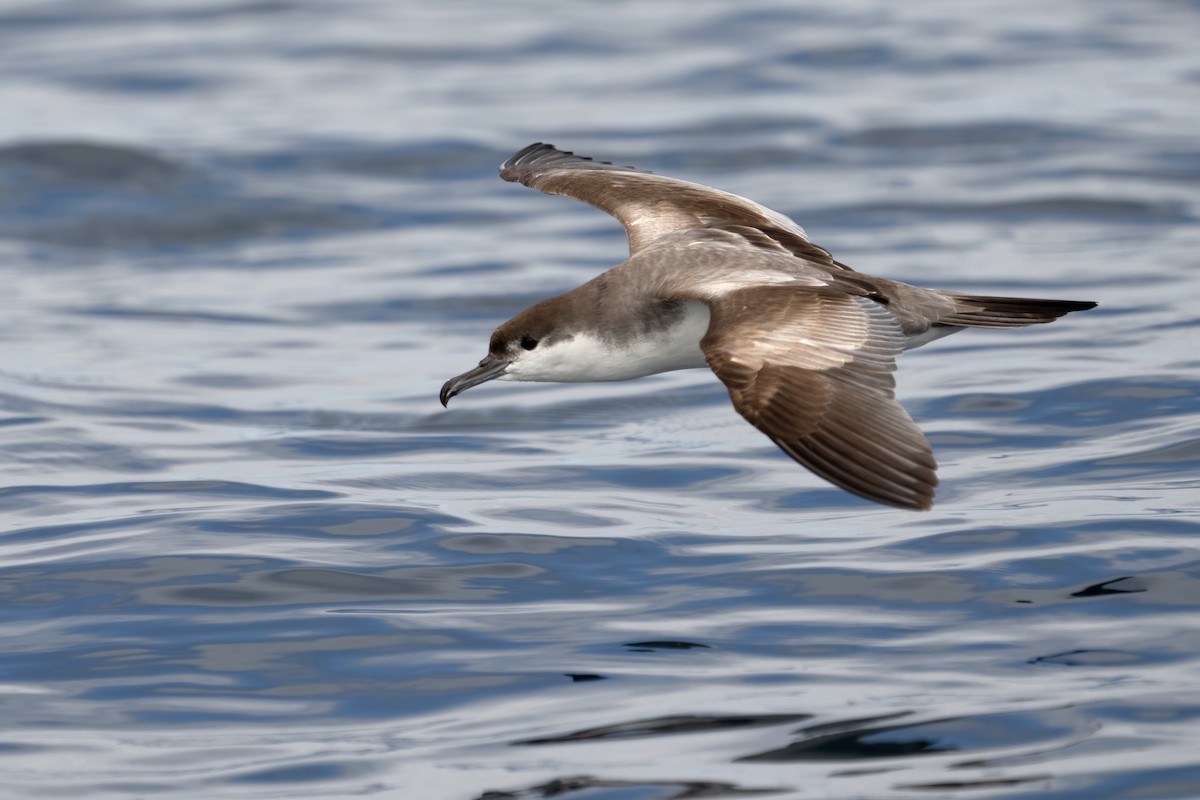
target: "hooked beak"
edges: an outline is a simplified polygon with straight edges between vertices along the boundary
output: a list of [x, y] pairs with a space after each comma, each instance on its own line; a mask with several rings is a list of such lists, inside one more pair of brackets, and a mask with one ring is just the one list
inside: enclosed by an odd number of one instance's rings
[[478, 367], [451, 379], [444, 384], [440, 393], [440, 400], [443, 406], [447, 407], [451, 398], [470, 388], [503, 375], [509, 365], [510, 361], [488, 355], [480, 362]]

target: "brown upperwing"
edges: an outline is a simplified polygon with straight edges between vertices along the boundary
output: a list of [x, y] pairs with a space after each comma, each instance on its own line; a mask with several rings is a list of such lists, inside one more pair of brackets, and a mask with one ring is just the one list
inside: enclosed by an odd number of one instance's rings
[[708, 301], [713, 316], [707, 336], [700, 342], [709, 366], [727, 387], [735, 408], [793, 459], [835, 485], [874, 501], [908, 509], [930, 509], [937, 481], [935, 461], [928, 441], [894, 396], [894, 360], [903, 348], [904, 337], [896, 320], [876, 301], [830, 289], [775, 286], [739, 290]]

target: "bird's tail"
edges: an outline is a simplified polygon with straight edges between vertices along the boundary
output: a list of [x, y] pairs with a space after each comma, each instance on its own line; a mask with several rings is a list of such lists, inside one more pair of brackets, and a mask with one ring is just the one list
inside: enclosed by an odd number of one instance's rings
[[950, 293], [958, 308], [954, 314], [937, 319], [939, 324], [986, 328], [1010, 328], [1050, 322], [1072, 312], [1096, 308], [1096, 302], [983, 296]]

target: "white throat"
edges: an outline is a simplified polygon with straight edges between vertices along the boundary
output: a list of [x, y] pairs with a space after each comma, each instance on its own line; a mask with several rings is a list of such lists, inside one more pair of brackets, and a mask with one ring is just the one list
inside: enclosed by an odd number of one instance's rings
[[707, 306], [699, 302], [685, 302], [683, 315], [673, 326], [644, 337], [618, 342], [583, 333], [577, 334], [572, 338], [524, 352], [510, 364], [500, 380], [563, 382], [585, 382], [625, 380], [669, 371], [707, 366], [699, 344], [708, 329], [710, 314]]

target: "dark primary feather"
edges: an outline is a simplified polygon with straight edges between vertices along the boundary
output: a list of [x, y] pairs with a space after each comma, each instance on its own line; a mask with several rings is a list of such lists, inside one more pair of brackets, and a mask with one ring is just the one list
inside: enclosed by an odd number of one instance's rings
[[568, 167], [576, 169], [610, 170], [619, 171], [650, 173], [631, 166], [621, 166], [605, 161], [600, 161], [584, 156], [579, 156], [571, 152], [559, 150], [552, 145], [544, 143], [534, 143], [517, 152], [504, 161], [499, 168], [501, 178], [507, 181], [526, 183], [523, 176], [530, 174], [535, 168], [556, 167]]

